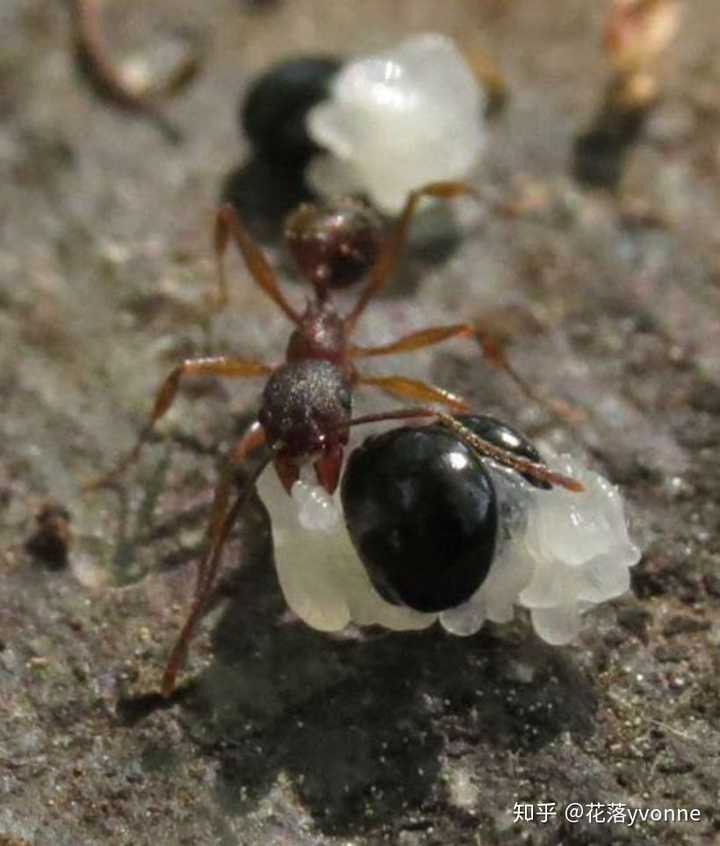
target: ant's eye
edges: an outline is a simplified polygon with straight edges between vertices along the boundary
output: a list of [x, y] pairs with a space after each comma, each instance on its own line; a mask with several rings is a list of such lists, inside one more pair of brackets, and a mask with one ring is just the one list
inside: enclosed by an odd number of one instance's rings
[[349, 412], [352, 408], [352, 394], [350, 390], [343, 388], [338, 392], [338, 400], [341, 406]]

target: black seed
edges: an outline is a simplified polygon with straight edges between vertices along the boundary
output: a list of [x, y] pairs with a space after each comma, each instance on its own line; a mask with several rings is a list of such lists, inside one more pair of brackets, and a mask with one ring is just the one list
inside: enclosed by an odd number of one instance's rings
[[291, 167], [302, 167], [319, 149], [307, 133], [305, 122], [308, 111], [328, 96], [331, 81], [341, 66], [341, 61], [331, 57], [305, 57], [291, 60], [278, 64], [262, 75], [253, 83], [241, 108], [241, 124], [254, 148], [257, 155], [279, 165]]
[[480, 459], [453, 435], [433, 427], [413, 428], [403, 427], [369, 439], [350, 456], [342, 484], [342, 498], [345, 517], [352, 541], [375, 587], [387, 600], [422, 611], [433, 612], [457, 606], [470, 597], [484, 581], [492, 562], [497, 534], [497, 504], [493, 484]]

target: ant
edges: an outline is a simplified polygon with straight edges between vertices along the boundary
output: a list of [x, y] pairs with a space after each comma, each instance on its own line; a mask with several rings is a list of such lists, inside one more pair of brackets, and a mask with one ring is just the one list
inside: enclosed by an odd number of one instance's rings
[[[469, 405], [461, 398], [441, 388], [401, 376], [376, 377], [360, 373], [355, 364], [362, 359], [413, 351], [458, 337], [475, 338], [492, 363], [515, 375], [499, 349], [479, 330], [466, 323], [428, 327], [381, 346], [361, 347], [350, 339], [369, 302], [382, 291], [396, 267], [413, 216], [422, 198], [452, 198], [476, 192], [460, 182], [437, 182], [411, 192], [391, 233], [382, 239], [377, 221], [366, 208], [346, 203], [323, 211], [304, 205], [289, 218], [285, 233], [287, 245], [313, 292], [300, 312], [282, 293], [275, 272], [230, 204], [217, 211], [214, 233], [219, 305], [228, 302], [224, 258], [230, 242], [236, 245], [254, 282], [268, 295], [293, 325], [283, 364], [272, 366], [261, 362], [222, 356], [187, 359], [174, 368], [158, 389], [151, 415], [132, 450], [105, 476], [90, 484], [90, 488], [105, 485], [137, 460], [150, 432], [174, 402], [181, 381], [190, 376], [208, 375], [231, 379], [266, 377], [257, 419], [229, 453], [228, 469], [216, 485], [207, 530], [207, 551], [199, 565], [192, 606], [169, 658], [162, 681], [162, 696], [171, 696], [195, 628], [208, 609], [219, 570], [222, 549], [264, 469], [272, 462], [284, 489], [290, 494], [304, 464], [312, 463], [319, 485], [331, 495], [338, 486], [350, 427], [372, 421], [428, 418], [466, 441], [475, 452], [540, 482], [582, 491], [580, 483], [548, 469], [542, 463], [466, 430], [453, 416], [426, 406], [443, 405], [456, 415], [469, 412]], [[352, 419], [352, 391], [361, 386], [375, 387], [397, 398], [424, 405]], [[366, 273], [368, 278], [349, 314], [339, 315], [332, 301], [332, 289], [359, 280]], [[256, 452], [267, 446], [269, 452], [249, 476], [231, 504], [235, 475]]]

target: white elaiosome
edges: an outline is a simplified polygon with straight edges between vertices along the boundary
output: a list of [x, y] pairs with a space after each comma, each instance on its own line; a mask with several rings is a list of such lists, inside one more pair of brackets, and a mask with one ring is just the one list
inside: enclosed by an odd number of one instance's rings
[[[299, 481], [293, 486], [292, 497], [288, 497], [272, 470], [263, 474], [258, 486], [258, 491], [271, 516], [275, 559], [279, 581], [288, 604], [303, 621], [314, 628], [325, 631], [339, 631], [352, 621], [360, 625], [378, 624], [396, 630], [425, 628], [434, 622], [436, 615], [424, 614], [388, 603], [377, 594], [353, 548], [342, 518], [338, 499], [329, 496], [323, 489], [306, 481]], [[316, 520], [318, 511], [326, 509], [321, 521]], [[307, 505], [311, 499], [315, 501], [309, 510]]]
[[466, 636], [477, 632], [487, 620], [505, 623], [513, 618], [515, 606], [528, 607], [536, 633], [550, 644], [567, 644], [579, 634], [582, 613], [594, 605], [625, 593], [629, 586], [629, 569], [640, 559], [640, 551], [629, 538], [619, 491], [601, 476], [566, 456], [548, 460], [550, 468], [580, 480], [587, 490], [578, 494], [559, 488], [541, 490], [528, 485], [519, 475], [488, 464], [498, 496], [500, 515], [496, 556], [486, 580], [469, 600], [457, 607], [436, 614], [422, 613], [386, 602], [376, 593], [352, 545], [341, 514], [339, 500], [306, 479], [296, 483], [289, 498], [272, 471], [264, 474], [257, 488], [271, 515], [278, 578], [290, 608], [308, 625], [324, 631], [339, 631], [351, 622], [361, 625], [378, 624], [394, 630], [424, 629], [437, 620], [449, 633]]
[[328, 153], [312, 160], [306, 174], [309, 183], [321, 196], [334, 197], [363, 191], [381, 211], [393, 214], [400, 210], [409, 192], [421, 185], [440, 180], [461, 180], [467, 177], [477, 162], [484, 144], [484, 116], [485, 94], [454, 42], [446, 36], [434, 33], [414, 36], [381, 53], [357, 59], [346, 64], [333, 81], [330, 97], [309, 111], [307, 122], [309, 135]]

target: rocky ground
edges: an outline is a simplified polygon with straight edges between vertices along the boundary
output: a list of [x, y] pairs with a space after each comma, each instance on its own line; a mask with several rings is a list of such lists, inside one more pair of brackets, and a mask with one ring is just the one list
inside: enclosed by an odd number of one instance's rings
[[[720, 21], [713, 0], [694, 0], [661, 69], [665, 95], [629, 156], [617, 190], [589, 189], [572, 180], [573, 140], [590, 125], [608, 76], [599, 44], [603, 10], [585, 0], [326, 2], [320, 0], [108, 3], [106, 18], [116, 52], [158, 62], [172, 52], [174, 29], [185, 26], [210, 44], [202, 76], [164, 112], [183, 133], [183, 142], [172, 146], [155, 125], [109, 108], [91, 95], [71, 62], [67, 8], [39, 0], [3, 0], [0, 53], [0, 380], [4, 406], [0, 425], [0, 845], [114, 844], [549, 844], [707, 844], [720, 842], [720, 445], [720, 135]], [[228, 589], [195, 646], [186, 682], [168, 703], [153, 694], [170, 644], [183, 618], [219, 458], [252, 414], [259, 387], [201, 381], [188, 387], [138, 465], [118, 490], [82, 495], [80, 483], [108, 467], [141, 426], [157, 384], [179, 357], [213, 350], [277, 360], [287, 336], [287, 325], [233, 259], [231, 308], [211, 319], [205, 297], [213, 278], [209, 241], [213, 208], [227, 187], [287, 278], [289, 269], [275, 243], [280, 210], [296, 200], [286, 183], [250, 160], [236, 123], [237, 100], [256, 73], [283, 56], [320, 50], [350, 55], [429, 28], [455, 35], [468, 50], [489, 50], [505, 73], [511, 99], [489, 130], [487, 153], [475, 179], [484, 201], [458, 200], [442, 219], [442, 238], [421, 224], [400, 277], [362, 324], [368, 340], [429, 323], [484, 319], [512, 335], [508, 351], [518, 371], [548, 394], [587, 410], [587, 421], [574, 428], [560, 424], [484, 363], [473, 345], [457, 341], [406, 364], [556, 448], [572, 449], [622, 486], [643, 559], [633, 573], [633, 593], [588, 616], [580, 643], [555, 649], [536, 640], [525, 619], [461, 640], [434, 628], [419, 635], [352, 631], [336, 638], [309, 630], [287, 613], [271, 564], [266, 514], [250, 512], [228, 554]], [[565, 821], [562, 809], [570, 802], [700, 810], [697, 823]], [[536, 819], [513, 822], [515, 803], [534, 804]], [[541, 820], [537, 803], [556, 803], [557, 816]]]

